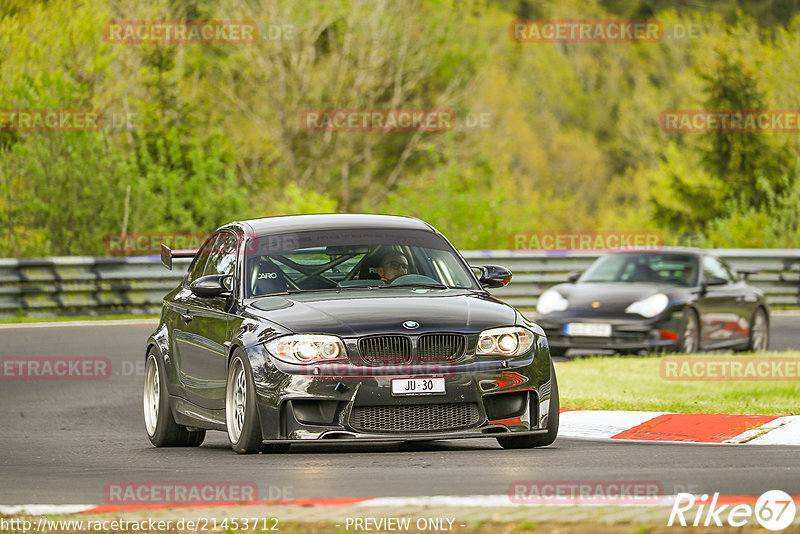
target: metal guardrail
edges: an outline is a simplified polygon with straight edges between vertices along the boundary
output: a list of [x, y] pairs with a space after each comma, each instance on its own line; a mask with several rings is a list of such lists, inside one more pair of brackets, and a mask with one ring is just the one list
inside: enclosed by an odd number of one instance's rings
[[[189, 261], [176, 259], [172, 272], [164, 269], [158, 256], [133, 257], [57, 257], [41, 259], [0, 259], [0, 318], [122, 314], [159, 314], [162, 296], [176, 286], [184, 274]], [[507, 267], [515, 274], [510, 286], [492, 291], [495, 296], [523, 310], [534, 308], [541, 292], [552, 285], [565, 281], [568, 273], [575, 270], [584, 270], [598, 254], [576, 253], [494, 251], [467, 251], [462, 253], [472, 265], [497, 264]], [[800, 249], [720, 249], [715, 251], [735, 268], [756, 268], [762, 272], [750, 276], [750, 282], [764, 291], [771, 305], [800, 306]]]

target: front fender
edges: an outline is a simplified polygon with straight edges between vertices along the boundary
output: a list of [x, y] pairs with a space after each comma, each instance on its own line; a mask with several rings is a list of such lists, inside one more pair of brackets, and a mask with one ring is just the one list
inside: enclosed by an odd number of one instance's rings
[[169, 339], [169, 331], [165, 323], [161, 322], [153, 333], [149, 336], [146, 346], [145, 359], [153, 347], [157, 352], [156, 357], [160, 357], [163, 362], [166, 375], [165, 378], [169, 395], [181, 395], [182, 392], [170, 346]]
[[273, 338], [282, 335], [294, 333], [280, 325], [261, 318], [245, 317], [240, 323], [237, 330], [232, 334], [233, 343], [245, 349], [258, 345], [262, 345]]

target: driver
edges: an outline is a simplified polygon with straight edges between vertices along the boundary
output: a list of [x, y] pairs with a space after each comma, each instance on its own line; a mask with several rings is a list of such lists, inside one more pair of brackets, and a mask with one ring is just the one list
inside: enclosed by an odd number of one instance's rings
[[407, 258], [402, 253], [396, 252], [391, 252], [384, 256], [376, 271], [380, 276], [382, 280], [388, 284], [396, 278], [408, 273], [409, 266]]
[[694, 264], [689, 263], [686, 267], [682, 274], [684, 280], [686, 284], [691, 286], [694, 282], [695, 274]]

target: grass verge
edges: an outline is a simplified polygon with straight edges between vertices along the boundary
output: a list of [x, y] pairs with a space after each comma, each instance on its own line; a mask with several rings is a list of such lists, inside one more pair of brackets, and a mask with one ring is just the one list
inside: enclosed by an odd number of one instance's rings
[[[732, 359], [746, 365], [754, 354], [704, 354], [700, 355], [640, 356], [603, 356], [583, 358], [556, 364], [562, 408], [593, 410], [624, 410], [669, 411], [681, 413], [704, 413], [794, 415], [800, 414], [800, 406], [797, 401], [800, 396], [800, 380], [797, 376], [792, 380], [705, 380], [665, 379], [662, 375], [661, 361], [665, 358], [685, 358], [690, 365], [695, 359]], [[800, 351], [761, 353], [757, 358], [800, 358]]]

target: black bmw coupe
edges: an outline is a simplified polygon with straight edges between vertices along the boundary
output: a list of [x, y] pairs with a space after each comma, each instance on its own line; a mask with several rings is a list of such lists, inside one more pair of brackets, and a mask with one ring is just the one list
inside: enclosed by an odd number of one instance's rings
[[562, 355], [569, 349], [596, 349], [628, 353], [644, 351], [665, 350], [693, 353], [703, 349], [767, 350], [769, 341], [769, 310], [762, 291], [746, 283], [746, 276], [758, 271], [739, 269], [738, 274], [722, 259], [704, 250], [675, 248], [647, 251], [618, 251], [601, 256], [583, 273], [572, 273], [570, 283], [560, 284], [544, 292], [537, 302], [537, 323], [545, 329], [552, 355]]
[[550, 445], [557, 436], [559, 411], [558, 389], [544, 331], [510, 306], [492, 298], [485, 288], [505, 286], [512, 277], [508, 270], [495, 266], [471, 268], [443, 235], [424, 222], [408, 217], [342, 214], [289, 216], [234, 222], [221, 227], [196, 251], [172, 251], [162, 246], [162, 261], [171, 268], [174, 256], [194, 257], [182, 282], [165, 296], [160, 323], [147, 342], [143, 401], [146, 433], [155, 446], [200, 446], [207, 430], [226, 431], [232, 448], [238, 453], [283, 452], [294, 442], [330, 440], [373, 441], [495, 437], [504, 448], [523, 448]]

